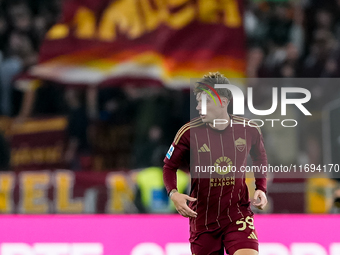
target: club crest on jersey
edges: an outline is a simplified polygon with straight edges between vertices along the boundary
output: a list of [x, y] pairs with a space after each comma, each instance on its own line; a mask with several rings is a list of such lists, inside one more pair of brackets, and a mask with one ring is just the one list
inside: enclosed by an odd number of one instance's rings
[[243, 152], [244, 148], [245, 150], [246, 144], [246, 140], [241, 138], [239, 138], [235, 141], [235, 145], [237, 149], [241, 152]]
[[166, 155], [167, 158], [170, 159], [174, 150], [174, 149], [173, 145], [171, 145]]

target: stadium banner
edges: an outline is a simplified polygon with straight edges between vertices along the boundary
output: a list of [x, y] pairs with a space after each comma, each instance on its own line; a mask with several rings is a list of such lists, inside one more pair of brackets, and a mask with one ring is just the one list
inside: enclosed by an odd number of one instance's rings
[[44, 79], [52, 80], [69, 85], [109, 85], [120, 84], [132, 81], [137, 81], [141, 84], [163, 84], [176, 88], [190, 85], [189, 79], [193, 77], [200, 77], [208, 72], [217, 70], [229, 77], [244, 77], [245, 67], [245, 37], [243, 29], [243, 0], [200, 0], [196, 1], [186, 0], [159, 0], [155, 1], [147, 0], [109, 0], [93, 1], [73, 0], [64, 2], [62, 18], [48, 32], [40, 50], [40, 63], [29, 71], [31, 75]]
[[135, 175], [132, 171], [128, 172], [106, 172], [101, 173], [91, 172], [75, 172], [67, 170], [57, 170], [55, 171], [41, 170], [39, 171], [5, 172], [0, 172], [0, 213], [44, 214], [53, 213], [67, 214], [94, 213], [137, 213], [138, 211], [134, 203], [136, 187], [134, 179]]
[[[188, 242], [189, 230], [188, 219], [180, 216], [133, 215], [101, 216], [68, 216], [1, 216], [0, 224], [5, 231], [0, 231], [0, 255], [109, 255], [113, 254], [136, 255], [191, 255], [190, 246]], [[340, 251], [340, 238], [335, 233], [333, 228], [340, 225], [340, 217], [336, 215], [255, 215], [255, 225], [260, 243], [260, 255], [338, 255]]]
[[[176, 212], [166, 195], [157, 187], [144, 191], [137, 181], [139, 173], [143, 172], [138, 170], [106, 172], [80, 171], [76, 172], [68, 170], [40, 170], [38, 171], [4, 172], [0, 172], [0, 214], [84, 214], [104, 213], [108, 214], [127, 213], [131, 214], [145, 211], [138, 205], [142, 202], [141, 197], [148, 196], [146, 192], [150, 192], [150, 204], [143, 206], [152, 207], [152, 212]], [[330, 211], [332, 203], [328, 195], [332, 184], [328, 178], [311, 178], [305, 183], [300, 183], [285, 182], [269, 184], [270, 193], [268, 195], [269, 204], [264, 213], [282, 213], [289, 211], [296, 213], [326, 213]], [[252, 198], [255, 187], [253, 178], [246, 178], [248, 187]], [[289, 199], [294, 194], [294, 200]], [[160, 177], [156, 174], [155, 179]]]
[[53, 117], [55, 118], [32, 119], [22, 123], [13, 122], [9, 125], [7, 135], [8, 135], [11, 147], [11, 169], [15, 171], [35, 169], [35, 170], [59, 168], [64, 167], [63, 159], [66, 137], [67, 119], [64, 117]]
[[[59, 116], [47, 118], [31, 118], [23, 122], [19, 122], [12, 118], [0, 117], [0, 132], [4, 133], [11, 147], [11, 155], [10, 170], [17, 171], [58, 169], [67, 167], [64, 157], [69, 137], [67, 132], [68, 120], [66, 116]], [[79, 160], [80, 168], [84, 171], [101, 171], [108, 169], [124, 169], [128, 168], [130, 162], [131, 132], [129, 125], [120, 125], [110, 126], [94, 121], [91, 125], [93, 132], [93, 136], [90, 140], [94, 152], [92, 156], [84, 155]]]

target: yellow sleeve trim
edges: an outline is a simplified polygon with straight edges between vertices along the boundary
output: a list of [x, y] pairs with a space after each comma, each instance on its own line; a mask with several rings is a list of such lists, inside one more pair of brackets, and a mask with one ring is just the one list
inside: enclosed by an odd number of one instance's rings
[[194, 119], [188, 123], [182, 126], [182, 127], [177, 133], [174, 140], [175, 145], [177, 145], [180, 139], [185, 132], [191, 128], [200, 126], [205, 124], [201, 121], [201, 119], [199, 118], [195, 118], [197, 119]]
[[249, 127], [253, 127], [257, 129], [260, 135], [262, 134], [261, 131], [260, 126], [259, 128], [255, 122], [253, 126], [252, 124], [251, 126], [246, 123], [251, 120], [248, 120], [250, 119], [240, 117], [238, 116], [233, 116], [233, 118], [234, 122], [240, 124], [244, 124], [245, 121], [247, 126], [248, 125]]

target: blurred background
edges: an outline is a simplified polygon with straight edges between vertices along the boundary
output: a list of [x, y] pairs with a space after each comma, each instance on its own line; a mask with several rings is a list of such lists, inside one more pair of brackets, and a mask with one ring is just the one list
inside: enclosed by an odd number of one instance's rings
[[[199, 78], [210, 71], [219, 71], [230, 78], [248, 78], [242, 87], [252, 86], [256, 88], [254, 103], [258, 108], [265, 107], [271, 99], [271, 87], [288, 86], [283, 83], [267, 85], [253, 80], [259, 78], [285, 78], [280, 80], [312, 78], [308, 88], [313, 95], [307, 106], [313, 117], [304, 117], [292, 112], [299, 121], [299, 126], [286, 132], [279, 129], [263, 128], [269, 161], [272, 165], [289, 164], [313, 164], [340, 163], [340, 87], [337, 79], [340, 75], [340, 0], [265, 1], [204, 1], [154, 1], [102, 0], [95, 3], [89, 1], [67, 0], [0, 0], [0, 212], [5, 214], [92, 213], [175, 213], [174, 208], [168, 201], [162, 182], [162, 160], [178, 129], [190, 119], [190, 78]], [[270, 177], [268, 187], [269, 206], [263, 213], [340, 213], [339, 177], [334, 172], [315, 175], [307, 179], [282, 179]], [[190, 184], [187, 173], [179, 172], [179, 189], [185, 192]], [[253, 181], [250, 177], [248, 183], [252, 188]]]
[[[1, 227], [6, 230], [1, 237], [0, 255], [50, 254], [49, 250], [60, 250], [61, 254], [78, 255], [85, 250], [92, 254], [173, 255], [188, 255], [188, 233], [186, 220], [179, 217], [167, 197], [162, 178], [162, 161], [178, 129], [191, 119], [191, 93], [190, 79], [197, 79], [210, 72], [219, 71], [232, 80], [244, 80], [238, 84], [245, 92], [248, 86], [254, 87], [254, 106], [258, 109], [268, 109], [271, 104], [272, 87], [305, 87], [312, 93], [311, 100], [305, 105], [313, 116], [304, 116], [296, 109], [288, 109], [287, 118], [297, 119], [297, 128], [262, 127], [269, 161], [271, 165], [340, 164], [340, 11], [340, 0], [222, 0], [0, 0], [0, 199]], [[306, 178], [279, 178], [273, 174], [268, 176], [268, 207], [256, 215], [258, 233], [262, 233], [263, 255], [328, 255], [340, 255], [340, 244], [335, 235], [330, 235], [332, 226], [340, 226], [336, 213], [340, 213], [340, 181], [339, 167], [330, 173], [311, 172]], [[190, 181], [188, 173], [178, 171], [178, 190], [188, 192]], [[42, 217], [41, 214], [78, 214], [74, 218]], [[34, 242], [64, 242], [63, 246], [45, 246]], [[254, 189], [254, 179], [250, 175], [247, 181], [251, 195]], [[118, 214], [105, 221], [101, 214]], [[16, 214], [32, 214], [37, 216], [16, 218]], [[271, 118], [283, 119], [278, 110]], [[80, 214], [90, 214], [95, 218], [78, 217]], [[169, 230], [165, 234], [160, 225]], [[78, 242], [89, 242], [79, 246]], [[253, 117], [247, 112], [246, 117]]]

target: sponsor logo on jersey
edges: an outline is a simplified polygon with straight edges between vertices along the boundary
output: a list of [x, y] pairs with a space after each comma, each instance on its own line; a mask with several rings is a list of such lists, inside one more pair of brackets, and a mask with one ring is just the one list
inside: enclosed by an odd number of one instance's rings
[[216, 173], [223, 175], [228, 174], [233, 166], [233, 163], [231, 159], [225, 156], [221, 156], [216, 160], [214, 164]]
[[248, 237], [248, 239], [256, 239], [257, 241], [257, 237], [253, 231]]
[[200, 152], [210, 152], [210, 151], [209, 147], [205, 144], [197, 151]]

